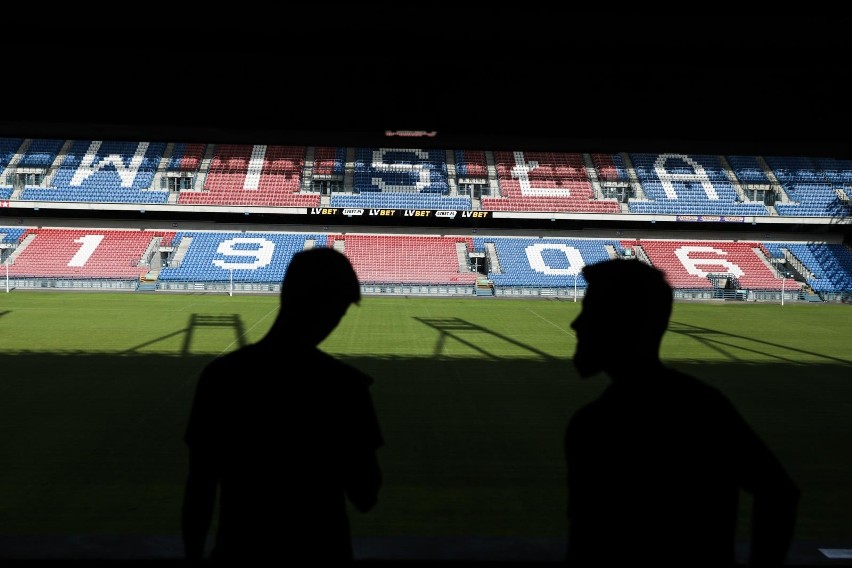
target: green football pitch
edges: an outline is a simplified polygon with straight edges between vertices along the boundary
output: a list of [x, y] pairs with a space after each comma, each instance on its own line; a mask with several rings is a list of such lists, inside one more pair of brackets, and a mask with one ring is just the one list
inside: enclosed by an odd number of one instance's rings
[[[276, 295], [143, 294], [14, 291], [0, 296], [0, 535], [180, 535], [180, 501], [187, 462], [182, 437], [198, 372], [211, 358], [261, 338], [278, 312]], [[575, 342], [570, 325], [581, 305], [572, 301], [535, 299], [365, 297], [321, 347], [374, 376], [372, 391], [387, 444], [379, 451], [385, 479], [378, 506], [368, 515], [352, 514], [354, 536], [549, 537], [565, 535], [567, 498], [561, 440], [569, 416], [608, 385], [605, 376], [579, 380], [570, 364]], [[852, 307], [832, 304], [677, 303], [662, 351], [663, 360], [722, 389], [775, 452], [803, 489], [796, 538], [806, 540], [849, 539], [852, 521]], [[282, 360], [280, 368], [248, 370], [283, 380], [290, 362]], [[612, 336], [613, 357], [630, 337]], [[744, 495], [741, 530], [748, 530], [747, 499]]]

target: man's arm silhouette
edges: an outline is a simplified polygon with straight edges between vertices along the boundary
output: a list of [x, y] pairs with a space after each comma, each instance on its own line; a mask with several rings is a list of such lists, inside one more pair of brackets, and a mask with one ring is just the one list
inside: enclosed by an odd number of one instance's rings
[[748, 425], [741, 416], [737, 415], [740, 432], [737, 436], [741, 443], [739, 451], [741, 485], [752, 496], [751, 547], [749, 566], [780, 566], [784, 564], [786, 556], [792, 543], [800, 494], [800, 490], [779, 461], [766, 445]]
[[350, 461], [351, 469], [344, 482], [344, 488], [348, 499], [359, 512], [368, 512], [375, 506], [382, 480], [381, 471], [378, 461], [374, 452], [370, 452], [359, 456], [353, 456]]
[[203, 559], [207, 534], [211, 525], [215, 507], [219, 478], [214, 459], [215, 453], [210, 434], [216, 423], [210, 410], [211, 394], [214, 384], [210, 379], [209, 368], [203, 371], [199, 379], [185, 436], [188, 448], [188, 471], [184, 489], [184, 497], [181, 522], [185, 556], [187, 560], [199, 561]]
[[754, 494], [753, 499], [751, 555], [749, 566], [779, 566], [783, 565], [793, 539], [795, 522], [799, 497], [799, 490], [792, 482], [788, 483], [779, 480], [779, 482], [760, 487]]
[[196, 452], [190, 452], [189, 461], [189, 471], [185, 485], [185, 490], [182, 515], [182, 530], [185, 554], [187, 560], [198, 561], [202, 560], [208, 531], [212, 520], [215, 503], [217, 487], [217, 478], [212, 468], [207, 460]]
[[[346, 454], [344, 458], [345, 469], [343, 483], [343, 487], [347, 498], [358, 511], [363, 513], [371, 510], [376, 504], [382, 481], [382, 473], [377, 457], [376, 450], [383, 442], [373, 402], [366, 389], [358, 389], [348, 394], [350, 411], [357, 412], [348, 418], [346, 422], [352, 426], [348, 433], [351, 437], [346, 446]], [[364, 376], [360, 380], [367, 384], [372, 382], [371, 378]]]

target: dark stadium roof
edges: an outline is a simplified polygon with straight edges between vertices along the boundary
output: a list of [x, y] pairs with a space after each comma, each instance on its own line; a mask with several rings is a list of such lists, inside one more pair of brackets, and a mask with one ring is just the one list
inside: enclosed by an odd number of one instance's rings
[[[557, 15], [515, 5], [509, 10], [490, 4], [465, 15], [440, 4], [427, 14], [389, 14], [374, 8], [324, 5], [325, 14], [246, 15], [206, 24], [177, 17], [152, 25], [91, 26], [42, 28], [42, 38], [29, 36], [25, 44], [56, 51], [43, 68], [21, 70], [20, 77], [40, 80], [16, 82], [12, 71], [6, 84], [7, 115], [0, 122], [4, 135], [121, 138], [355, 145], [399, 144], [444, 147], [559, 149], [570, 151], [689, 151], [715, 153], [818, 155], [852, 158], [852, 120], [848, 92], [852, 71], [845, 37], [834, 23], [796, 14], [774, 19], [678, 12], [644, 15], [580, 12]], [[432, 138], [386, 138], [387, 130], [437, 133]]]

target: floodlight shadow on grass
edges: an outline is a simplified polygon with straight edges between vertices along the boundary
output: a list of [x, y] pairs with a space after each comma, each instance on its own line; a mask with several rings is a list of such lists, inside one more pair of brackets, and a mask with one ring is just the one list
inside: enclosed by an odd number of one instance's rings
[[11, 313], [11, 310], [3, 310], [5, 311], [0, 311], [0, 317]]
[[240, 314], [217, 315], [191, 314], [186, 328], [176, 331], [132, 347], [122, 352], [122, 354], [126, 354], [133, 353], [143, 348], [182, 334], [184, 335], [184, 340], [180, 355], [187, 356], [191, 354], [190, 348], [191, 346], [193, 335], [199, 328], [212, 327], [230, 327], [234, 329], [236, 343], [238, 348], [245, 345], [245, 330]]
[[447, 339], [453, 339], [465, 345], [487, 357], [496, 360], [505, 358], [489, 352], [480, 346], [452, 332], [470, 332], [486, 334], [538, 355], [547, 360], [558, 360], [555, 357], [532, 346], [460, 318], [427, 318], [413, 317], [417, 321], [435, 329], [440, 333], [435, 348], [434, 355], [440, 356], [446, 343]]
[[[734, 361], [740, 360], [733, 353], [738, 350], [752, 354], [757, 354], [789, 363], [798, 364], [802, 362], [793, 355], [807, 355], [840, 364], [852, 366], [852, 361], [801, 349], [794, 346], [771, 342], [749, 336], [733, 334], [729, 332], [697, 326], [676, 321], [672, 321], [668, 329], [668, 333], [682, 335], [693, 339], [709, 349], [725, 356]], [[771, 347], [789, 352], [792, 356], [785, 356], [771, 353], [765, 349]], [[743, 342], [754, 344], [758, 347], [749, 347]], [[744, 343], [734, 343], [736, 341]]]

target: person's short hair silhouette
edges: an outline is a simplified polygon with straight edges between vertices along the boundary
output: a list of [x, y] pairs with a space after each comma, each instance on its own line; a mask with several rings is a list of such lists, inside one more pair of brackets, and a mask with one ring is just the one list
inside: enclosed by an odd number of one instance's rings
[[572, 323], [577, 340], [573, 363], [581, 378], [604, 372], [612, 380], [600, 397], [577, 411], [570, 419], [565, 434], [565, 451], [568, 479], [568, 533], [567, 563], [578, 566], [664, 565], [671, 566], [735, 566], [739, 491], [752, 495], [750, 565], [775, 567], [784, 563], [793, 536], [799, 491], [783, 467], [725, 396], [718, 389], [663, 364], [658, 356], [673, 308], [673, 292], [663, 272], [639, 260], [615, 259], [585, 266], [582, 272], [588, 284], [580, 313]]
[[[185, 435], [189, 456], [189, 470], [186, 482], [182, 519], [186, 559], [203, 559], [207, 534], [214, 521], [218, 521], [212, 559], [226, 561], [241, 561], [285, 559], [303, 563], [348, 562], [353, 560], [347, 502], [363, 513], [374, 508], [382, 481], [376, 450], [384, 443], [369, 389], [372, 378], [317, 348], [336, 327], [350, 306], [360, 302], [360, 287], [357, 276], [345, 255], [331, 248], [315, 248], [295, 253], [287, 269], [281, 287], [279, 314], [268, 333], [260, 340], [213, 360], [201, 371]], [[218, 492], [218, 517], [213, 518]]]

